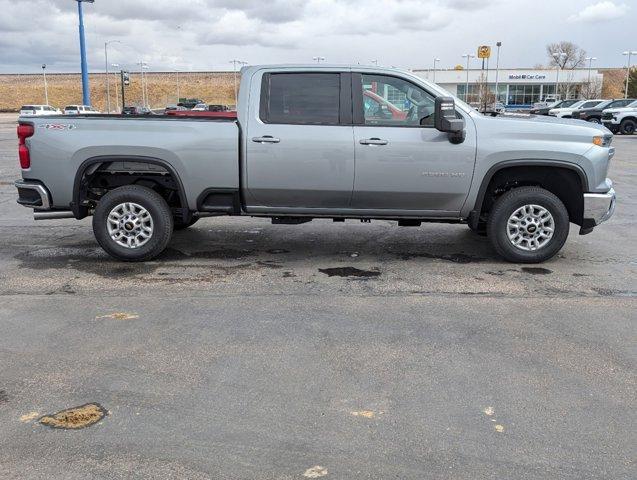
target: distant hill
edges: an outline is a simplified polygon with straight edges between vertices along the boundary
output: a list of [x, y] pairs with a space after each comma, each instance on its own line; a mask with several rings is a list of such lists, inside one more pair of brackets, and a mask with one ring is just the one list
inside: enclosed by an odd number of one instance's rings
[[[218, 104], [235, 104], [233, 72], [179, 72], [179, 97], [200, 98], [209, 103]], [[0, 111], [18, 111], [21, 105], [33, 103], [38, 104], [45, 103], [43, 78], [41, 74], [1, 74], [0, 79]], [[62, 108], [67, 104], [82, 104], [81, 78], [80, 74], [47, 74], [49, 102], [53, 106]], [[147, 79], [149, 102], [152, 108], [158, 108], [177, 103], [177, 74], [173, 72], [145, 73]], [[106, 74], [90, 74], [89, 79], [92, 104], [102, 111], [106, 111]], [[130, 85], [126, 90], [126, 105], [141, 105], [142, 99], [140, 73], [130, 72]], [[120, 97], [119, 103], [121, 107], [121, 94], [119, 84], [119, 74], [109, 74], [111, 101], [111, 108], [114, 112], [116, 105], [116, 87]]]

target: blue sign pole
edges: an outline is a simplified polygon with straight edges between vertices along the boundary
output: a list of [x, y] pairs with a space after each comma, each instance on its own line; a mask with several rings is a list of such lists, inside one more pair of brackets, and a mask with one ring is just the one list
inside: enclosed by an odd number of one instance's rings
[[79, 23], [80, 50], [81, 60], [82, 85], [83, 97], [83, 105], [91, 105], [90, 100], [89, 82], [87, 61], [86, 54], [85, 36], [83, 18], [83, 11], [82, 6], [83, 0], [77, 0], [78, 7]]

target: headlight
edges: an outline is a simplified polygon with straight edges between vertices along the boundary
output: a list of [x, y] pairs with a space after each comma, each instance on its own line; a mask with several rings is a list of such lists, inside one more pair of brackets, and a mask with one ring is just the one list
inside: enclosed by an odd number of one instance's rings
[[613, 137], [612, 135], [605, 135], [603, 136], [597, 136], [593, 137], [593, 144], [594, 144], [601, 147], [610, 147]]

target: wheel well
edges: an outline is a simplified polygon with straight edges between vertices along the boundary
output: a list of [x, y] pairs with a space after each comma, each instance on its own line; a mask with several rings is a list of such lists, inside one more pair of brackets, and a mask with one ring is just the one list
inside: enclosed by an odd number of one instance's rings
[[536, 186], [546, 189], [558, 197], [564, 204], [568, 212], [570, 221], [581, 226], [583, 218], [583, 194], [584, 188], [579, 174], [575, 171], [566, 167], [544, 166], [510, 166], [497, 171], [491, 178], [484, 192], [481, 203], [475, 207], [478, 213], [476, 226], [484, 225], [495, 201], [504, 193], [512, 189], [523, 186]]
[[630, 120], [634, 122], [637, 122], [637, 117], [627, 117], [623, 118], [621, 122], [619, 123], [621, 123], [627, 120]]
[[166, 201], [176, 217], [189, 220], [189, 212], [181, 182], [177, 175], [170, 166], [158, 161], [142, 159], [122, 159], [118, 158], [85, 162], [78, 172], [75, 183], [75, 196], [73, 206], [77, 218], [82, 218], [86, 216], [92, 211], [105, 193], [116, 188], [127, 185], [141, 185], [152, 189], [161, 195]]

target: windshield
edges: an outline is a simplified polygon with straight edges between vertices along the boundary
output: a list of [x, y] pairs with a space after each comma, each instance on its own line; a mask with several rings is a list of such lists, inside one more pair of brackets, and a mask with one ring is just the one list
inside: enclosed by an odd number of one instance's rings
[[575, 109], [580, 107], [586, 102], [582, 100], [583, 101], [578, 101], [569, 107]]
[[78, 107], [76, 106], [67, 106], [66, 108], [65, 106], [65, 111], [69, 111], [73, 110], [77, 111], [78, 109]]
[[21, 107], [21, 110], [28, 110], [35, 111], [36, 109], [36, 107], [35, 106], [27, 105]]
[[584, 103], [581, 107], [582, 108], [590, 108], [594, 107], [598, 105], [602, 102], [601, 100], [598, 100], [594, 101], [589, 101]]
[[577, 103], [577, 100], [563, 100], [560, 106], [564, 108], [572, 106], [576, 103]]

